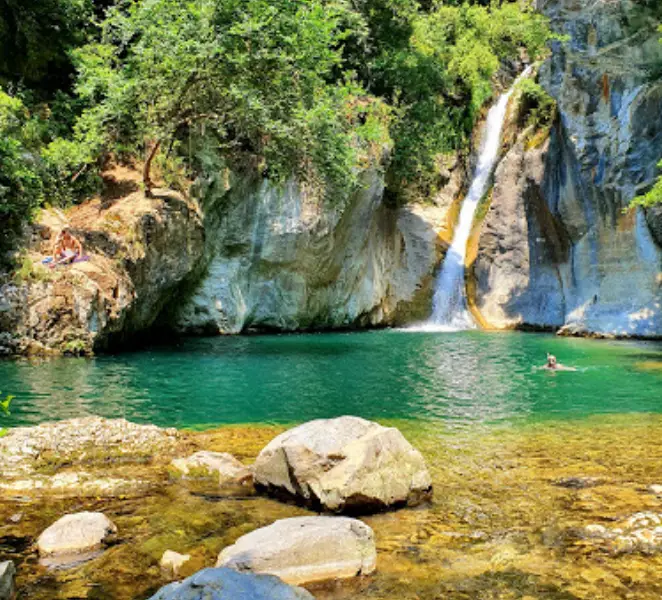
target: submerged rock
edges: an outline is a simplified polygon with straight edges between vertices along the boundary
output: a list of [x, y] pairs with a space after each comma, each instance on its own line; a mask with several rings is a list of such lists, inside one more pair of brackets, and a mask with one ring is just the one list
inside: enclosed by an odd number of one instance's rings
[[258, 575], [241, 573], [225, 568], [209, 568], [201, 571], [181, 582], [167, 585], [149, 600], [238, 600], [242, 599], [251, 600], [314, 600], [313, 596], [304, 589], [288, 585], [276, 577], [268, 575]]
[[34, 491], [45, 492], [52, 492], [63, 495], [94, 496], [110, 496], [125, 495], [139, 492], [146, 487], [147, 483], [143, 481], [104, 477], [97, 477], [92, 474], [84, 472], [63, 472], [50, 477], [37, 475], [29, 477], [0, 482], [0, 490], [16, 492]]
[[161, 559], [159, 564], [162, 570], [174, 577], [177, 577], [182, 567], [190, 560], [191, 556], [188, 554], [184, 555], [170, 550], [166, 550]]
[[103, 513], [82, 512], [64, 516], [49, 527], [41, 534], [37, 541], [37, 547], [41, 556], [75, 555], [85, 553], [99, 549], [110, 535], [117, 532], [117, 527]]
[[599, 486], [603, 484], [604, 480], [596, 477], [580, 476], [570, 476], [561, 478], [554, 481], [555, 486], [571, 489], [586, 489]]
[[430, 497], [432, 490], [431, 478], [423, 457], [404, 437], [397, 429], [387, 427], [356, 417], [345, 416], [336, 419], [312, 421], [285, 432], [274, 439], [261, 451], [254, 465], [255, 486], [277, 495], [283, 494], [305, 504], [336, 512], [372, 512], [402, 505], [415, 505]]
[[6, 561], [1, 563], [0, 564], [0, 600], [13, 600], [15, 596], [15, 588], [14, 579], [16, 574], [16, 570], [13, 561]]
[[226, 484], [238, 484], [238, 485], [250, 483], [252, 479], [252, 474], [249, 468], [244, 465], [229, 453], [203, 451], [199, 451], [187, 458], [180, 458], [172, 461], [172, 466], [185, 476], [190, 475], [196, 475], [217, 476], [221, 485]]
[[615, 554], [621, 554], [637, 552], [644, 554], [657, 554], [662, 552], [662, 514], [651, 512], [639, 512], [611, 526], [607, 526], [599, 524], [591, 524], [583, 528], [579, 533], [579, 537], [593, 543], [598, 547]]
[[55, 455], [59, 461], [84, 456], [84, 453], [116, 455], [126, 457], [134, 455], [151, 456], [174, 447], [180, 434], [174, 429], [162, 429], [154, 425], [144, 425], [132, 423], [123, 419], [108, 419], [97, 417], [85, 417], [43, 424], [33, 427], [22, 427], [12, 428], [6, 436], [0, 438], [0, 476], [9, 477], [24, 473], [33, 473], [35, 461], [42, 459], [44, 455], [51, 454]]
[[238, 539], [235, 544], [224, 549], [219, 555], [217, 566], [228, 567], [241, 571], [272, 574], [291, 584], [302, 584], [339, 579], [343, 579], [372, 574], [376, 567], [376, 548], [372, 529], [360, 521], [345, 517], [329, 517], [317, 516], [291, 518], [278, 521], [271, 525], [252, 532]]

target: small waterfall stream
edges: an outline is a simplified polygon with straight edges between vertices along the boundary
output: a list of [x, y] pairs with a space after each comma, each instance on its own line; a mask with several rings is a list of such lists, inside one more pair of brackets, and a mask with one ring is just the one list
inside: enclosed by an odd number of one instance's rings
[[514, 90], [517, 81], [528, 74], [531, 68], [527, 68], [508, 91], [502, 95], [489, 111], [484, 128], [484, 138], [473, 180], [468, 193], [462, 205], [459, 220], [456, 226], [452, 243], [447, 253], [436, 283], [433, 301], [433, 313], [429, 321], [425, 326], [426, 329], [457, 330], [475, 328], [475, 323], [467, 307], [465, 288], [465, 263], [467, 248], [476, 210], [480, 201], [486, 192], [499, 155], [501, 136], [509, 100]]

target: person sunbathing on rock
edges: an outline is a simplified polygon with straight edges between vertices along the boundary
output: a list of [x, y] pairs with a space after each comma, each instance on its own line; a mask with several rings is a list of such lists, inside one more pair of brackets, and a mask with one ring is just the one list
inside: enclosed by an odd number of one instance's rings
[[53, 262], [51, 266], [69, 264], [83, 257], [83, 247], [81, 243], [71, 232], [69, 228], [64, 228], [57, 236], [53, 249]]
[[558, 363], [557, 359], [554, 355], [547, 353], [547, 362], [545, 366], [541, 367], [542, 369], [552, 371], [576, 371], [576, 368], [563, 365]]

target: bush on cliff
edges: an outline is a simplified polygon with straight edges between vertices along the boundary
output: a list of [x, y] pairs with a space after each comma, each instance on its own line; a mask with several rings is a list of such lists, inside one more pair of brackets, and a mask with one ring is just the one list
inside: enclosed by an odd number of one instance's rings
[[[640, 206], [647, 208], [657, 205], [662, 204], [662, 177], [660, 177], [650, 190], [650, 191], [643, 195], [636, 198], [635, 199], [632, 204], [635, 206]], [[657, 166], [662, 170], [662, 160]]]

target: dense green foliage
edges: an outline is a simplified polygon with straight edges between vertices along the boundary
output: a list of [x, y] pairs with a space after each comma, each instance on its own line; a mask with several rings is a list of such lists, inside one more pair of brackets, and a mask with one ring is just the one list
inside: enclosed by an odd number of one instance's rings
[[[634, 206], [651, 207], [655, 205], [662, 205], [662, 175], [650, 190], [645, 194], [636, 198], [632, 203]], [[657, 166], [662, 170], [662, 160]]]
[[[279, 182], [293, 174], [317, 192], [341, 198], [356, 184], [358, 172], [370, 164], [386, 169], [388, 186], [398, 201], [433, 194], [445, 154], [466, 147], [479, 112], [492, 94], [496, 71], [526, 51], [531, 60], [543, 54], [549, 34], [545, 20], [531, 9], [529, 0], [445, 3], [426, 0], [147, 0], [9, 0], [0, 11], [0, 83], [3, 87], [0, 158], [2, 165], [0, 220], [12, 231], [42, 202], [63, 203], [90, 193], [106, 157], [145, 161], [145, 187], [151, 187], [150, 168], [154, 157], [169, 185], [229, 169], [250, 169]], [[6, 57], [20, 55], [18, 62]]]
[[36, 208], [43, 197], [43, 186], [38, 164], [34, 156], [30, 151], [34, 140], [31, 135], [28, 111], [20, 100], [7, 95], [0, 88], [0, 251], [10, 246], [14, 236], [27, 216]]
[[86, 0], [4, 0], [0, 5], [0, 84], [5, 85], [19, 85], [41, 95], [48, 95], [60, 90], [70, 87], [74, 71], [68, 54], [71, 49], [85, 43], [87, 35], [93, 30], [93, 19], [109, 2]]
[[556, 102], [542, 87], [539, 83], [531, 79], [523, 79], [518, 83], [518, 87], [522, 95], [522, 102], [524, 111], [527, 116], [527, 125], [534, 127], [536, 130], [547, 129], [552, 125], [556, 110]]
[[204, 120], [206, 133], [213, 132], [217, 149], [227, 164], [253, 164], [274, 180], [293, 173], [320, 186], [349, 189], [368, 147], [372, 156], [392, 138], [394, 146], [389, 167], [391, 185], [402, 191], [414, 187], [427, 194], [434, 185], [437, 162], [442, 154], [464, 146], [483, 103], [492, 95], [492, 80], [501, 63], [525, 47], [533, 59], [542, 53], [548, 34], [545, 21], [520, 2], [485, 7], [433, 5], [427, 12], [414, 0], [368, 0], [352, 3], [342, 0], [309, 0], [305, 2], [250, 0], [202, 0], [196, 4], [165, 0], [119, 5], [109, 11], [100, 40], [77, 52], [79, 72], [78, 93], [93, 106], [80, 119], [77, 143], [88, 148], [90, 161], [100, 150], [133, 153], [192, 134]]
[[[343, 2], [272, 0], [202, 0], [194, 5], [176, 0], [155, 0], [112, 9], [103, 25], [101, 40], [87, 46], [77, 53], [80, 76], [76, 91], [92, 106], [83, 114], [78, 127], [77, 143], [89, 149], [89, 160], [101, 150], [135, 154], [145, 144], [149, 146], [200, 132], [202, 125], [208, 137], [212, 132], [218, 152], [233, 165], [252, 159], [269, 178], [280, 179], [293, 173], [316, 180], [322, 177], [336, 184], [349, 182], [358, 159], [356, 150], [365, 141], [378, 143], [387, 140], [386, 109], [375, 99], [368, 98], [359, 84], [342, 69], [342, 43], [352, 32], [356, 17]], [[373, 117], [382, 118], [381, 131]]]
[[[657, 205], [662, 205], [662, 174], [657, 180], [653, 187], [647, 193], [636, 198], [632, 202], [632, 206], [651, 207]], [[657, 166], [662, 170], [662, 160]], [[658, 29], [662, 34], [662, 24]], [[662, 11], [662, 5], [659, 10]], [[662, 38], [660, 41], [662, 45]]]

